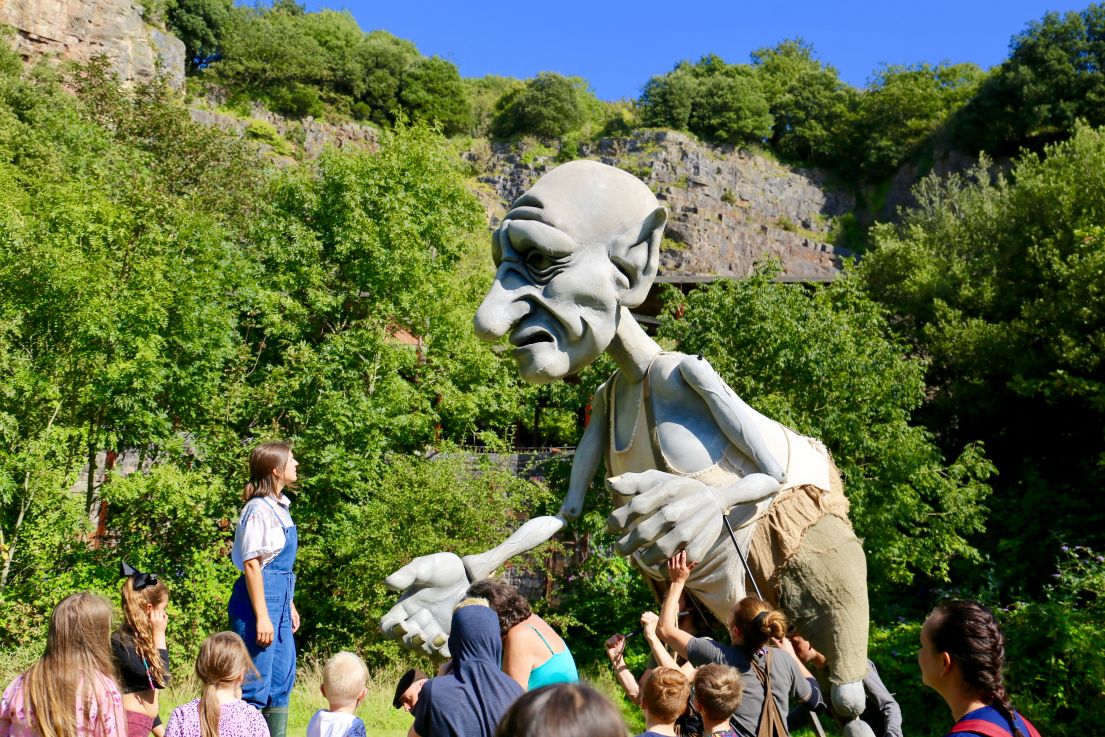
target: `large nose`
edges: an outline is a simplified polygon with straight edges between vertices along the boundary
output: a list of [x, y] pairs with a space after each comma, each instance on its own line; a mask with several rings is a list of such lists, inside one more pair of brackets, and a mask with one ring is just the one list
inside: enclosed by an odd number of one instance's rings
[[519, 281], [505, 263], [497, 272], [495, 280], [476, 313], [474, 320], [474, 329], [480, 339], [486, 341], [494, 341], [506, 335], [518, 321], [529, 314], [530, 308], [528, 301], [521, 299], [521, 284], [513, 283]]

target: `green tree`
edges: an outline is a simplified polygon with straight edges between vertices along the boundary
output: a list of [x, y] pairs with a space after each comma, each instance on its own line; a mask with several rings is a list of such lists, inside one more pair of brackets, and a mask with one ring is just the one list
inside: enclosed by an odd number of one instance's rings
[[1011, 40], [1009, 58], [996, 69], [956, 117], [953, 126], [953, 141], [970, 154], [982, 150], [995, 155], [1009, 155], [1024, 146], [1039, 150], [1044, 144], [1065, 138], [1073, 131], [1076, 120], [1081, 119], [1094, 126], [1105, 124], [1105, 17], [1105, 4], [1093, 3], [1080, 12], [1047, 13], [1042, 19], [1029, 23], [1026, 29]]
[[762, 141], [770, 135], [773, 121], [759, 83], [751, 69], [741, 66], [709, 63], [703, 66], [703, 73], [699, 81], [698, 94], [692, 108], [688, 124], [692, 132], [709, 139], [734, 144]]
[[375, 30], [369, 33], [357, 52], [357, 58], [364, 75], [355, 88], [355, 97], [369, 107], [369, 119], [380, 125], [390, 125], [400, 107], [400, 94], [401, 80], [405, 69], [420, 56], [413, 43], [396, 37], [384, 31]]
[[1080, 126], [1069, 141], [1047, 147], [1043, 156], [1028, 153], [1016, 162], [1008, 176], [991, 177], [986, 159], [975, 171], [946, 179], [927, 178], [914, 190], [919, 203], [900, 226], [878, 225], [873, 234], [874, 250], [865, 257], [860, 272], [871, 294], [895, 314], [894, 330], [932, 360], [926, 377], [932, 396], [922, 416], [948, 449], [977, 438], [984, 440], [999, 470], [987, 549], [1003, 561], [1000, 583], [1009, 589], [1047, 574], [1048, 556], [1039, 554], [1069, 539], [1102, 548], [1103, 513], [1090, 492], [1104, 480], [1105, 448], [1100, 433], [1085, 430], [1105, 424], [1105, 367], [1103, 345], [1105, 305], [1100, 279], [1105, 260], [1099, 213], [1105, 210], [1105, 187], [1099, 174], [1105, 167], [1105, 133]]
[[991, 466], [977, 446], [969, 446], [950, 463], [945, 461], [928, 431], [911, 423], [911, 414], [924, 399], [924, 362], [906, 357], [904, 345], [892, 337], [882, 309], [862, 292], [858, 279], [846, 275], [825, 289], [773, 283], [777, 268], [768, 266], [742, 282], [719, 281], [669, 305], [660, 335], [676, 342], [680, 351], [705, 355], [738, 395], [768, 416], [826, 443], [842, 475], [857, 533], [865, 542], [872, 587], [885, 592], [890, 584], [910, 583], [916, 575], [944, 581], [955, 558], [979, 559], [967, 537], [982, 530]]
[[692, 107], [695, 95], [695, 81], [689, 70], [689, 63], [681, 62], [671, 73], [652, 77], [644, 87], [638, 103], [642, 111], [642, 121], [646, 126], [684, 130], [688, 129]]
[[487, 75], [483, 77], [462, 79], [473, 113], [473, 125], [471, 133], [478, 136], [486, 136], [490, 134], [496, 110], [496, 103], [501, 98], [520, 89], [524, 84], [521, 80], [493, 75]]
[[406, 69], [401, 79], [399, 98], [404, 109], [415, 119], [440, 123], [446, 134], [454, 134], [470, 130], [473, 124], [473, 118], [466, 91], [455, 65], [437, 56], [417, 60]]
[[981, 69], [974, 64], [938, 65], [919, 64], [911, 67], [885, 66], [878, 71], [866, 90], [860, 95], [855, 125], [856, 146], [863, 173], [870, 180], [878, 180], [892, 175], [897, 168], [919, 150], [947, 120], [949, 116], [969, 99], [985, 76]]
[[233, 7], [232, 0], [168, 0], [166, 11], [166, 21], [169, 29], [185, 44], [186, 64], [186, 71], [191, 74], [210, 62], [216, 60], [221, 52], [221, 45], [223, 36], [231, 22]]
[[855, 90], [841, 81], [836, 69], [817, 60], [812, 45], [801, 39], [785, 40], [774, 47], [758, 49], [752, 53], [752, 60], [773, 120], [770, 142], [772, 149], [782, 157], [792, 161], [837, 166], [844, 154], [842, 143], [849, 135], [857, 95]]
[[[67, 549], [47, 571], [64, 571], [81, 547], [74, 543], [99, 499], [93, 481], [98, 450], [136, 448], [146, 455], [175, 442], [174, 425], [203, 426], [215, 413], [212, 387], [219, 385], [225, 362], [234, 355], [233, 308], [229, 303], [240, 254], [230, 233], [249, 185], [231, 181], [246, 172], [264, 171], [233, 136], [196, 126], [162, 86], [139, 87], [129, 93], [109, 78], [103, 60], [84, 67], [67, 84], [83, 97], [77, 101], [41, 70], [31, 82], [9, 69], [0, 80], [0, 114], [6, 184], [0, 245], [0, 323], [8, 358], [0, 369], [0, 408], [6, 452], [0, 454], [0, 532], [4, 549], [2, 585], [24, 582], [40, 562], [26, 537]], [[66, 493], [85, 460], [91, 469], [80, 497]]]
[[222, 57], [209, 68], [217, 80], [253, 96], [286, 95], [296, 91], [298, 85], [314, 88], [330, 79], [326, 55], [320, 42], [308, 32], [303, 13], [289, 10], [280, 5], [269, 8], [236, 8], [222, 40]]
[[493, 127], [494, 135], [501, 137], [528, 134], [548, 138], [555, 138], [580, 129], [588, 117], [588, 104], [593, 97], [582, 80], [575, 78], [569, 78], [553, 72], [543, 72], [526, 82], [522, 89], [509, 93], [499, 100]]
[[302, 14], [298, 21], [304, 32], [314, 40], [323, 52], [322, 63], [325, 68], [324, 78], [327, 88], [340, 95], [354, 96], [361, 91], [361, 84], [365, 73], [359, 51], [365, 40], [365, 35], [349, 11], [336, 11], [324, 9], [318, 12]]
[[642, 120], [647, 125], [688, 130], [706, 139], [733, 144], [762, 141], [770, 135], [773, 122], [761, 85], [753, 70], [746, 65], [729, 65], [716, 55], [707, 55], [695, 63], [681, 62], [667, 75], [652, 78], [643, 91], [639, 103], [642, 109]]

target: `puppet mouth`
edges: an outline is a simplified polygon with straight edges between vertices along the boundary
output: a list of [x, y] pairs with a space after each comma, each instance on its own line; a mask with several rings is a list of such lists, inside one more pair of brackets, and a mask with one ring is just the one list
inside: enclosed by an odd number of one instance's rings
[[535, 327], [530, 327], [519, 331], [510, 337], [509, 341], [517, 349], [533, 346], [544, 343], [555, 343], [555, 338], [551, 333], [543, 328]]

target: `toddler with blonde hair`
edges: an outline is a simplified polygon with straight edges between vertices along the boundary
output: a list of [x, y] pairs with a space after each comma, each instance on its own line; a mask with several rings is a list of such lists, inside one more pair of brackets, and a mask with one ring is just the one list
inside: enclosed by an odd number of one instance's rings
[[328, 703], [328, 710], [318, 710], [312, 717], [307, 728], [307, 737], [365, 737], [365, 725], [354, 713], [366, 695], [367, 668], [361, 658], [352, 652], [342, 651], [331, 657], [323, 667], [323, 682], [320, 689]]

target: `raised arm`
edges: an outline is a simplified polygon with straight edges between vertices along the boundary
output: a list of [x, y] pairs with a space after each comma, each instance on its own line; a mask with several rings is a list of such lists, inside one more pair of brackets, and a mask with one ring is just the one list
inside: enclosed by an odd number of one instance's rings
[[680, 657], [688, 659], [688, 644], [692, 638], [691, 634], [679, 628], [678, 623], [679, 600], [691, 571], [696, 566], [697, 562], [688, 563], [686, 552], [681, 550], [669, 560], [668, 569], [670, 584], [661, 608], [657, 632], [661, 639], [673, 648]]
[[605, 456], [606, 432], [608, 422], [605, 404], [605, 382], [592, 395], [590, 420], [577, 446], [571, 470], [568, 491], [558, 515], [565, 519], [575, 519], [581, 514], [586, 493]]

